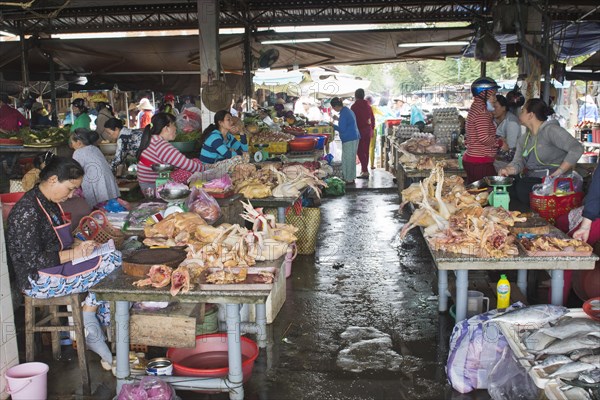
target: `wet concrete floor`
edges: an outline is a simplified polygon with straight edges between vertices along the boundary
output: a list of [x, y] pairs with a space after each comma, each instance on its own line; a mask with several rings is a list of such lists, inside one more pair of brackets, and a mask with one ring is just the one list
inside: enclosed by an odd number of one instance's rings
[[[438, 314], [437, 307], [435, 268], [421, 235], [413, 231], [401, 244], [396, 237], [409, 215], [398, 215], [398, 194], [389, 174], [377, 169], [369, 181], [364, 180], [342, 197], [325, 199], [322, 205], [322, 217], [316, 255], [300, 256], [294, 261], [292, 275], [287, 281], [287, 300], [273, 324], [269, 326], [270, 341], [267, 350], [263, 350], [256, 362], [252, 377], [245, 387], [246, 399], [422, 399], [427, 400], [450, 399], [490, 399], [485, 390], [462, 396], [447, 384], [445, 370], [449, 337], [453, 324], [451, 316]], [[70, 354], [72, 361], [50, 361], [50, 348], [45, 348], [44, 356], [50, 364], [49, 391], [51, 399], [82, 399], [79, 374], [75, 354]], [[101, 370], [98, 357], [90, 352], [93, 399], [110, 399], [114, 395], [115, 385], [112, 373]], [[179, 391], [178, 395], [184, 399], [228, 399], [226, 394], [210, 395]]]

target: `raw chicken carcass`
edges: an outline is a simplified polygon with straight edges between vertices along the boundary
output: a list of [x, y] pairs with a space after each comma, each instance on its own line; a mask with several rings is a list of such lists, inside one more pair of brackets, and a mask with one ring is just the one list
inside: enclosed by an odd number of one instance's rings
[[180, 266], [171, 274], [171, 287], [170, 292], [172, 296], [176, 296], [180, 292], [185, 293], [189, 292], [190, 288], [190, 276], [188, 268], [185, 266]]
[[173, 269], [165, 265], [153, 265], [147, 274], [148, 278], [136, 281], [133, 285], [140, 287], [151, 285], [152, 286], [158, 288], [167, 286], [170, 283]]

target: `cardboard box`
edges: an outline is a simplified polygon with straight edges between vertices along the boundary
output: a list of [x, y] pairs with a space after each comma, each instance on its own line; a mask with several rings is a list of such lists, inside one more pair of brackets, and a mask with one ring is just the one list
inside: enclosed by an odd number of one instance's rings
[[162, 347], [189, 348], [195, 347], [196, 327], [196, 323], [202, 323], [203, 313], [200, 311], [204, 304], [184, 303], [174, 303], [163, 309], [157, 310], [130, 310], [130, 344], [137, 344]]

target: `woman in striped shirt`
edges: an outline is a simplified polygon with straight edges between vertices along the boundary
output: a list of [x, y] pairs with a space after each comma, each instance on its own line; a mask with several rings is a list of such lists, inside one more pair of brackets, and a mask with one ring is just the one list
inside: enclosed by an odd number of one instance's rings
[[467, 175], [467, 183], [471, 183], [487, 176], [492, 176], [496, 175], [496, 170], [493, 163], [500, 143], [496, 136], [496, 128], [493, 121], [493, 116], [494, 106], [496, 102], [496, 92], [499, 87], [493, 79], [485, 77], [481, 77], [473, 82], [471, 89], [474, 99], [466, 119], [466, 151], [463, 157], [463, 165]]
[[222, 160], [229, 159], [236, 155], [242, 155], [242, 153], [248, 151], [248, 146], [245, 132], [240, 132], [240, 141], [238, 141], [230, 131], [234, 128], [231, 112], [225, 110], [221, 110], [216, 113], [214, 117], [214, 123], [210, 125], [204, 130], [200, 141], [202, 148], [200, 154], [200, 159], [202, 163], [211, 164]]
[[176, 129], [175, 118], [172, 114], [164, 113], [157, 113], [152, 118], [151, 123], [147, 125], [144, 131], [137, 154], [138, 162], [138, 180], [143, 193], [147, 193], [149, 188], [154, 188], [156, 179], [159, 175], [151, 169], [153, 164], [168, 164], [173, 165], [176, 169], [170, 176], [179, 174], [188, 176], [195, 172], [201, 172], [207, 169], [198, 159], [189, 159], [186, 157], [170, 143], [176, 136]]

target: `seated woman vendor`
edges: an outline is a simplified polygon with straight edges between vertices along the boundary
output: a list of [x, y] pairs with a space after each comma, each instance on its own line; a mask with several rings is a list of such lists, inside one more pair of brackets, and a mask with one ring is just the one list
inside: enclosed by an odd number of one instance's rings
[[173, 165], [176, 169], [171, 175], [171, 179], [180, 182], [186, 182], [188, 177], [195, 172], [202, 172], [209, 168], [197, 159], [189, 159], [185, 156], [169, 142], [175, 138], [176, 134], [176, 129], [175, 118], [172, 114], [164, 113], [157, 113], [152, 117], [151, 122], [145, 127], [137, 154], [138, 164], [138, 170], [137, 174], [139, 183], [143, 193], [147, 194], [151, 192], [152, 196], [158, 174], [152, 170], [152, 164], [168, 164]]
[[233, 125], [232, 116], [230, 112], [225, 110], [221, 110], [216, 113], [214, 117], [214, 123], [210, 125], [204, 130], [200, 139], [201, 146], [200, 159], [202, 163], [213, 164], [219, 161], [231, 158], [236, 155], [242, 155], [242, 153], [248, 151], [248, 146], [245, 132], [240, 132], [240, 141], [237, 140], [231, 132]]
[[[83, 181], [84, 171], [80, 164], [71, 158], [53, 157], [40, 172], [40, 183], [26, 193], [16, 204], [9, 214], [7, 233], [7, 249], [13, 265], [16, 276], [16, 283], [24, 295], [36, 298], [50, 298], [85, 292], [121, 265], [121, 253], [116, 251], [75, 264], [73, 260], [89, 256], [97, 245], [94, 241], [85, 241], [76, 246], [70, 231], [70, 224], [60, 204], [70, 198]], [[86, 330], [86, 346], [101, 356], [104, 369], [110, 369], [112, 364], [112, 354], [105, 341], [99, 321], [110, 322], [107, 305], [96, 300], [94, 295], [89, 293], [83, 305], [83, 317]]]
[[511, 163], [497, 172], [502, 176], [515, 175], [521, 174], [515, 181], [513, 194], [520, 203], [529, 205], [529, 195], [534, 185], [542, 182], [542, 178], [547, 175], [558, 176], [567, 172], [576, 164], [583, 152], [583, 147], [570, 133], [560, 126], [556, 120], [547, 120], [554, 112], [542, 99], [531, 99], [526, 102], [521, 111], [519, 118], [520, 122], [527, 128], [527, 133], [521, 136], [518, 140], [514, 158]]

